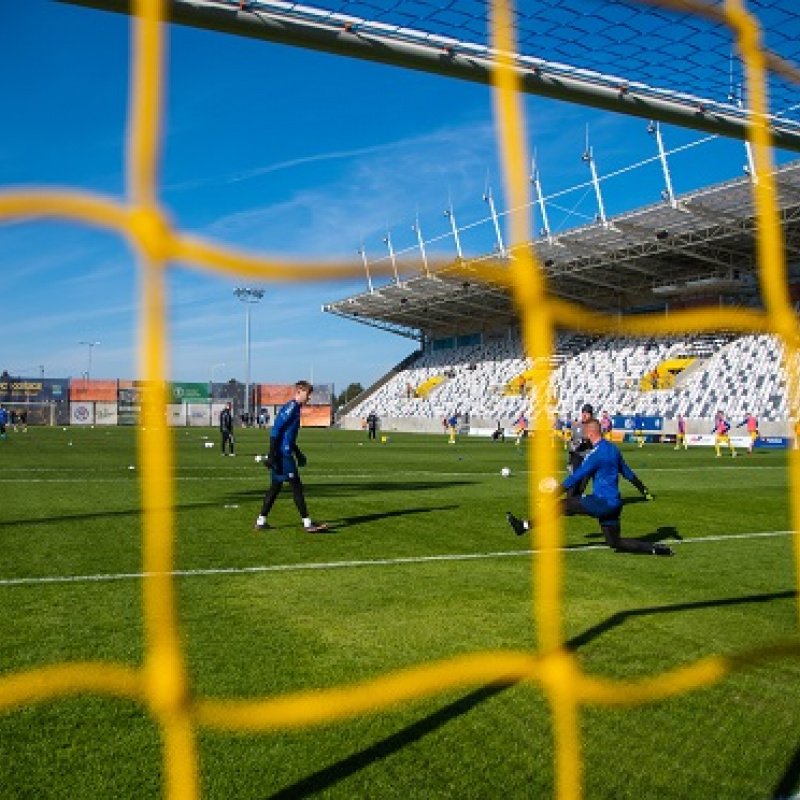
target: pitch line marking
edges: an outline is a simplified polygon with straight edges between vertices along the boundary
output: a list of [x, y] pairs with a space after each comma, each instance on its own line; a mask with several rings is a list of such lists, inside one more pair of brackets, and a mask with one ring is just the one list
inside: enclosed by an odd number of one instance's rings
[[[440, 555], [378, 559], [353, 560], [302, 564], [294, 564], [248, 567], [214, 568], [190, 570], [177, 570], [167, 573], [172, 577], [192, 577], [218, 575], [235, 575], [322, 570], [376, 566], [385, 566], [528, 556], [542, 551], [540, 550], [498, 551], [485, 553]], [[161, 573], [126, 573], [67, 576], [54, 576], [33, 578], [0, 579], [0, 587], [65, 583], [83, 583], [137, 580]], [[793, 535], [794, 531], [770, 531], [737, 534], [719, 535], [678, 540], [668, 540], [670, 544], [681, 545], [710, 543], [740, 539], [772, 538]], [[583, 546], [558, 548], [560, 552], [572, 553], [608, 549], [606, 544], [591, 544]]]

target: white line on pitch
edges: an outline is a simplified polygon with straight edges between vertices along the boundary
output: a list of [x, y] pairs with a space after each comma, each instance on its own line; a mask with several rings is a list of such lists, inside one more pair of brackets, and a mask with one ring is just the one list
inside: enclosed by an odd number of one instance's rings
[[[378, 559], [354, 560], [316, 563], [305, 563], [248, 567], [217, 568], [174, 571], [168, 574], [173, 577], [186, 577], [285, 572], [378, 566], [431, 563], [528, 556], [540, 551], [532, 550], [514, 551], [500, 551], [472, 554], [456, 554]], [[25, 585], [138, 580], [157, 573], [127, 573], [6, 579], [0, 579], [0, 587]], [[684, 545], [745, 539], [770, 538], [792, 535], [793, 531], [771, 531], [710, 536], [678, 540], [668, 540], [671, 544]], [[558, 548], [562, 552], [573, 553], [606, 549], [606, 544], [592, 544], [583, 546]]]

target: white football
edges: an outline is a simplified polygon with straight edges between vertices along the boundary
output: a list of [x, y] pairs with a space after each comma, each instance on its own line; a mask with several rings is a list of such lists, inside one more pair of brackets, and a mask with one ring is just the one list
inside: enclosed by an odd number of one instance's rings
[[501, 475], [504, 477], [509, 477], [511, 473], [511, 470], [507, 467], [505, 467], [501, 469]]
[[260, 463], [262, 460], [262, 456], [260, 455], [256, 455], [255, 457], [255, 461], [256, 463]]

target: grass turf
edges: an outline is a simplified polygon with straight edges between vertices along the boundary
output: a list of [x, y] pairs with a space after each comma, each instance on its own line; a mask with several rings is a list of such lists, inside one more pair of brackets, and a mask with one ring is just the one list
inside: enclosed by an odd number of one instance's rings
[[[237, 458], [221, 458], [215, 430], [179, 429], [172, 433], [176, 450], [178, 594], [193, 687], [198, 695], [260, 698], [306, 688], [353, 682], [426, 661], [482, 650], [536, 648], [531, 611], [530, 539], [513, 537], [503, 518], [506, 508], [525, 513], [526, 461], [512, 444], [462, 438], [452, 447], [443, 436], [389, 435], [388, 443], [368, 442], [363, 433], [303, 430], [300, 443], [310, 459], [304, 475], [311, 515], [332, 523], [328, 535], [304, 535], [288, 490], [277, 500], [268, 533], [252, 530], [268, 475], [252, 456], [266, 450], [266, 432], [238, 431]], [[786, 454], [764, 451], [749, 457], [715, 459], [711, 448], [680, 451], [656, 445], [623, 449], [629, 462], [658, 497], [654, 503], [633, 502], [624, 509], [624, 534], [675, 542], [675, 559], [621, 555], [604, 548], [593, 519], [566, 519], [564, 633], [586, 672], [616, 679], [640, 679], [712, 654], [732, 653], [797, 635], [797, 590], [788, 513]], [[62, 661], [106, 660], [138, 665], [142, 660], [140, 511], [134, 430], [97, 428], [31, 429], [1, 442], [0, 675]], [[342, 723], [294, 732], [249, 736], [199, 732], [204, 798], [474, 798], [555, 796], [551, 723], [548, 707], [535, 685], [476, 687]], [[662, 702], [624, 709], [584, 708], [581, 713], [586, 798], [766, 798], [796, 792], [800, 758], [800, 663], [786, 658], [735, 674], [716, 686]], [[130, 702], [82, 696], [29, 706], [0, 715], [0, 798], [160, 797], [162, 779], [159, 734], [145, 710]]]

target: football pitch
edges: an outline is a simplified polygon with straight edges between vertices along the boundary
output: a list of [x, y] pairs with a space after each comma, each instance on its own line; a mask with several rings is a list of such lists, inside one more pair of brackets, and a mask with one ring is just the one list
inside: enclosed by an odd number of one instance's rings
[[[288, 490], [277, 500], [266, 533], [252, 530], [269, 476], [253, 455], [267, 451], [266, 431], [237, 431], [237, 457], [222, 458], [214, 429], [173, 430], [176, 459], [176, 585], [193, 691], [204, 697], [259, 698], [355, 683], [426, 662], [482, 651], [537, 652], [532, 609], [532, 541], [512, 534], [504, 512], [527, 512], [527, 458], [512, 444], [463, 437], [449, 446], [445, 436], [388, 434], [388, 442], [369, 442], [363, 432], [303, 429], [299, 443], [309, 459], [303, 474], [311, 516], [331, 524], [328, 534], [304, 534]], [[710, 447], [676, 452], [670, 446], [622, 447], [627, 461], [656, 495], [655, 502], [636, 502], [639, 493], [624, 481], [623, 534], [671, 543], [675, 558], [616, 554], [604, 546], [594, 519], [564, 519], [564, 632], [585, 673], [632, 682], [714, 655], [737, 655], [776, 642], [798, 642], [797, 581], [789, 520], [786, 454], [775, 450], [718, 459]], [[59, 662], [104, 661], [139, 666], [143, 659], [140, 489], [134, 429], [31, 428], [1, 441], [0, 677]], [[341, 722], [288, 732], [249, 734], [198, 733], [203, 798], [260, 798], [547, 798], [556, 796], [551, 712], [537, 684], [475, 686]], [[712, 687], [625, 709], [584, 706], [581, 712], [583, 783], [585, 798], [708, 798], [732, 800], [792, 797], [800, 784], [800, 663], [797, 658], [773, 658], [739, 671]], [[162, 796], [163, 766], [159, 730], [144, 708], [131, 701], [82, 695], [15, 708], [0, 714], [0, 798], [157, 798]]]

